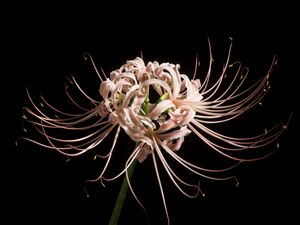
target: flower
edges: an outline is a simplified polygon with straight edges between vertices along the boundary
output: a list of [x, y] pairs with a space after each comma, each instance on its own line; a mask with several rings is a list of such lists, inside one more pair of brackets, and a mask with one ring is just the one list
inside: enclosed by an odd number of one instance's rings
[[[66, 92], [72, 102], [81, 112], [72, 114], [61, 111], [50, 104], [43, 98], [41, 98], [44, 107], [40, 107], [35, 103], [27, 89], [27, 93], [33, 108], [25, 107], [26, 118], [28, 122], [33, 123], [38, 132], [45, 138], [44, 142], [25, 137], [25, 139], [41, 146], [55, 150], [67, 156], [78, 156], [97, 147], [110, 133], [114, 133], [114, 138], [110, 151], [105, 155], [96, 155], [106, 160], [105, 165], [98, 177], [90, 181], [108, 181], [116, 179], [125, 173], [127, 176], [129, 187], [137, 200], [141, 205], [131, 186], [127, 172], [132, 163], [137, 160], [141, 163], [151, 156], [157, 178], [168, 223], [169, 219], [167, 204], [157, 162], [159, 160], [172, 182], [180, 192], [188, 197], [193, 198], [202, 192], [198, 183], [194, 184], [189, 183], [177, 174], [167, 160], [165, 156], [171, 157], [183, 168], [192, 173], [204, 178], [219, 180], [234, 179], [238, 183], [234, 176], [222, 177], [214, 175], [229, 170], [242, 162], [263, 159], [272, 153], [252, 158], [244, 158], [236, 153], [262, 147], [276, 140], [286, 128], [286, 125], [278, 124], [266, 132], [250, 137], [233, 137], [222, 134], [212, 129], [209, 125], [227, 122], [237, 117], [259, 103], [266, 93], [269, 86], [268, 80], [276, 63], [275, 56], [265, 76], [250, 86], [246, 86], [245, 82], [249, 74], [249, 69], [242, 66], [240, 62], [230, 63], [230, 59], [232, 44], [231, 40], [227, 58], [220, 75], [215, 82], [211, 82], [213, 59], [209, 41], [209, 65], [207, 73], [204, 79], [197, 78], [198, 74], [199, 60], [197, 56], [194, 74], [192, 78], [180, 72], [179, 64], [152, 62], [145, 63], [141, 57], [129, 60], [117, 70], [111, 72], [109, 76], [99, 73], [91, 56], [87, 53], [85, 57], [91, 61], [101, 82], [99, 91], [102, 100], [93, 99], [84, 92], [73, 76], [71, 81], [91, 104], [92, 108], [88, 109], [78, 104], [69, 93], [66, 86]], [[177, 154], [187, 136], [193, 134], [205, 143], [215, 151], [227, 158], [234, 161], [234, 165], [221, 169], [208, 169], [192, 163]], [[137, 144], [126, 161], [124, 169], [115, 176], [110, 178], [105, 176], [109, 164], [114, 153], [115, 145], [122, 130]], [[54, 134], [53, 130], [65, 130], [75, 135], [70, 138], [63, 138]], [[58, 116], [52, 118], [45, 111], [45, 106], [54, 111]], [[228, 83], [229, 73], [233, 75]], [[188, 191], [184, 188], [195, 191]]]

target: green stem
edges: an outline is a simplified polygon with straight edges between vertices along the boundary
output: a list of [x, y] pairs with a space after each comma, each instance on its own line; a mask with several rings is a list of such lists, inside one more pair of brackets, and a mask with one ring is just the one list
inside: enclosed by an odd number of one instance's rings
[[[120, 216], [124, 202], [128, 189], [128, 182], [125, 176], [121, 186], [120, 191], [117, 198], [109, 223], [109, 225], [116, 225], [118, 224], [118, 220]], [[134, 160], [127, 170], [128, 174], [128, 179], [130, 180], [133, 174], [136, 165], [136, 161], [138, 160]]]

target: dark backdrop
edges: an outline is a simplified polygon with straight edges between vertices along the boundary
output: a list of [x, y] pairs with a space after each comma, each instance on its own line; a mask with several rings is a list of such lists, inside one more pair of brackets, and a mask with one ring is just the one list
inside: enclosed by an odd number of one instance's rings
[[[224, 61], [229, 44], [229, 37], [233, 38], [233, 58], [250, 67], [250, 72], [253, 77], [261, 77], [275, 54], [279, 62], [271, 77], [271, 91], [267, 94], [263, 107], [256, 112], [243, 115], [242, 121], [247, 121], [243, 127], [235, 122], [231, 129], [241, 129], [241, 133], [263, 128], [287, 119], [292, 111], [293, 115], [288, 131], [279, 139], [280, 149], [267, 159], [257, 162], [242, 165], [234, 171], [241, 183], [237, 189], [231, 182], [217, 182], [201, 180], [202, 188], [206, 194], [206, 198], [185, 199], [168, 180], [164, 178], [166, 195], [172, 224], [210, 224], [217, 222], [238, 224], [285, 221], [285, 225], [297, 220], [298, 190], [298, 170], [296, 136], [298, 95], [297, 88], [299, 49], [296, 19], [292, 5], [274, 5], [263, 8], [258, 5], [228, 5], [224, 8], [219, 4], [199, 7], [172, 4], [164, 8], [158, 3], [140, 5], [129, 4], [118, 6], [92, 6], [78, 10], [56, 6], [14, 6], [8, 8], [10, 13], [3, 21], [3, 63], [2, 70], [3, 108], [3, 141], [9, 145], [3, 145], [1, 157], [1, 188], [1, 213], [9, 219], [0, 224], [14, 224], [19, 220], [26, 224], [43, 224], [47, 222], [73, 224], [83, 219], [85, 225], [107, 224], [122, 179], [107, 183], [105, 189], [98, 183], [85, 185], [84, 181], [97, 175], [103, 164], [93, 161], [93, 152], [67, 161], [62, 155], [21, 141], [15, 147], [15, 141], [23, 134], [22, 107], [29, 104], [25, 94], [26, 86], [36, 95], [40, 94], [63, 106], [63, 86], [67, 76], [74, 75], [93, 94], [97, 94], [99, 86], [90, 64], [83, 59], [82, 54], [87, 51], [91, 53], [98, 66], [109, 72], [120, 67], [126, 60], [136, 58], [142, 50], [145, 61], [153, 61], [179, 63], [184, 73], [193, 73], [194, 58], [198, 52], [203, 63], [208, 59], [207, 38], [209, 36], [213, 49], [213, 54], [219, 66]], [[138, 166], [133, 181], [137, 193], [141, 198], [149, 213], [151, 224], [166, 224], [164, 213], [152, 164], [150, 159]], [[145, 215], [129, 193], [119, 224], [146, 224]], [[195, 149], [195, 157], [200, 157], [198, 150], [209, 148], [194, 137], [186, 141], [181, 151]], [[117, 148], [129, 150], [135, 145], [123, 135]], [[219, 131], [231, 130], [225, 127]], [[277, 148], [275, 144], [268, 148]]]

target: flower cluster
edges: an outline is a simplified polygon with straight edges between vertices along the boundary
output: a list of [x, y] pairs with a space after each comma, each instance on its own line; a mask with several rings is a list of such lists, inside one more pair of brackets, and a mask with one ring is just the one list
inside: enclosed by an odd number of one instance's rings
[[[196, 112], [190, 104], [185, 104], [185, 102], [201, 102], [202, 96], [199, 92], [200, 84], [199, 80], [191, 80], [185, 75], [179, 72], [179, 65], [167, 63], [150, 62], [145, 66], [144, 61], [138, 56], [135, 60], [130, 60], [119, 69], [111, 73], [109, 78], [102, 82], [100, 86], [100, 93], [104, 100], [100, 103], [99, 114], [103, 117], [108, 116], [112, 124], [118, 123], [133, 141], [142, 144], [138, 150], [136, 158], [141, 162], [146, 159], [147, 155], [152, 153], [158, 145], [163, 145], [170, 150], [175, 151], [179, 149], [184, 141], [184, 137], [192, 131], [188, 128], [188, 124], [194, 119]], [[155, 92], [159, 97], [156, 99], [150, 99], [150, 92]]]
[[[94, 180], [110, 180], [115, 179], [126, 172], [135, 159], [141, 162], [151, 155], [158, 181], [166, 214], [169, 220], [164, 192], [157, 164], [158, 159], [177, 189], [188, 197], [196, 197], [201, 191], [198, 184], [190, 184], [177, 175], [165, 158], [166, 154], [178, 162], [181, 167], [201, 177], [218, 180], [235, 179], [235, 177], [215, 177], [214, 173], [228, 170], [233, 166], [222, 169], [210, 169], [201, 167], [186, 160], [176, 153], [181, 147], [187, 135], [193, 133], [215, 151], [236, 162], [234, 166], [244, 161], [256, 160], [267, 156], [267, 155], [257, 158], [241, 158], [236, 156], [237, 152], [265, 146], [277, 139], [286, 127], [279, 124], [265, 132], [251, 137], [236, 138], [219, 133], [211, 128], [209, 128], [211, 124], [224, 123], [237, 117], [261, 101], [268, 88], [268, 79], [276, 62], [274, 58], [267, 72], [260, 80], [249, 86], [244, 85], [249, 73], [248, 68], [242, 67], [240, 62], [230, 63], [231, 45], [222, 70], [215, 82], [211, 82], [211, 71], [213, 60], [209, 42], [209, 49], [210, 57], [208, 70], [204, 79], [197, 78], [198, 74], [199, 58], [196, 59], [194, 76], [190, 77], [180, 72], [179, 64], [152, 62], [145, 64], [141, 56], [128, 61], [118, 69], [110, 73], [109, 77], [98, 72], [91, 56], [87, 53], [86, 58], [91, 61], [101, 81], [99, 90], [101, 101], [93, 99], [82, 90], [74, 78], [72, 81], [83, 95], [90, 101], [93, 107], [88, 109], [78, 104], [70, 94], [66, 91], [70, 99], [81, 112], [74, 114], [63, 112], [49, 104], [46, 100], [42, 98], [43, 105], [54, 111], [59, 116], [51, 117], [40, 107], [36, 104], [27, 92], [34, 109], [25, 108], [27, 121], [32, 122], [41, 135], [45, 137], [46, 142], [42, 142], [25, 137], [25, 139], [45, 147], [56, 150], [67, 156], [77, 156], [97, 147], [111, 132], [115, 130], [115, 134], [111, 149], [106, 155], [100, 155], [107, 160], [98, 178]], [[125, 164], [124, 168], [117, 176], [110, 178], [105, 177], [105, 173], [111, 160], [118, 137], [122, 129], [136, 144]], [[57, 129], [76, 133], [76, 137], [67, 139], [55, 136], [49, 131]], [[186, 187], [195, 188], [195, 192], [190, 193], [183, 188]]]

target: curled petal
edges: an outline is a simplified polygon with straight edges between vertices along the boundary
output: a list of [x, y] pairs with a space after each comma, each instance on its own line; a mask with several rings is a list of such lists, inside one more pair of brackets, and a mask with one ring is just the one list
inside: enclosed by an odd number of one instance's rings
[[109, 79], [108, 79], [104, 81], [100, 84], [100, 90], [99, 88], [100, 95], [104, 98], [102, 99], [107, 99], [109, 95], [115, 87], [116, 86], [114, 82], [113, 82]]
[[146, 144], [141, 148], [141, 149], [138, 154], [136, 158], [141, 164], [145, 159], [146, 159], [148, 155], [153, 153], [153, 147]]
[[179, 126], [183, 126], [188, 124], [194, 117], [196, 113], [191, 107], [187, 106], [181, 106], [174, 111], [170, 111], [169, 114], [171, 120]]
[[99, 115], [102, 117], [103, 117], [107, 116], [110, 112], [104, 102], [102, 102], [99, 104], [98, 111]]
[[173, 107], [175, 107], [175, 106], [172, 101], [167, 99], [168, 100], [164, 100], [157, 104], [149, 114], [149, 117], [153, 119], [157, 119], [162, 113], [169, 109]]

